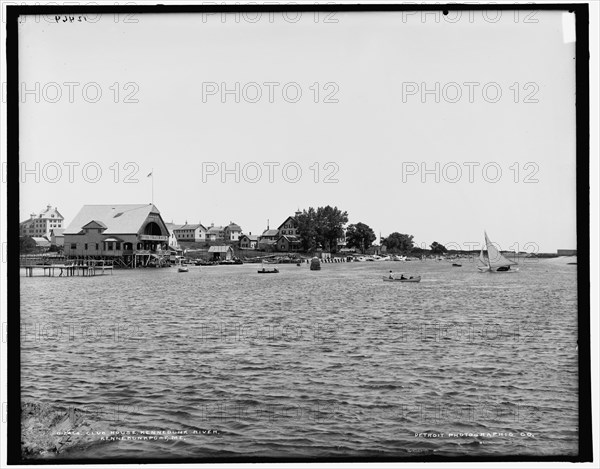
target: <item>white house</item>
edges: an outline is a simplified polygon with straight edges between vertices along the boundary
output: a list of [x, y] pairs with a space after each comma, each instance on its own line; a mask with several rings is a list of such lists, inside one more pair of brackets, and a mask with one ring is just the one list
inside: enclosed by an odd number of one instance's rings
[[169, 232], [169, 235], [168, 246], [173, 248], [177, 250], [179, 247], [176, 236], [174, 230], [180, 227], [182, 225], [178, 225], [171, 223], [165, 223], [166, 226]]
[[230, 224], [224, 228], [223, 232], [225, 241], [231, 241], [238, 242], [240, 237], [242, 233], [242, 230], [240, 226], [232, 222], [230, 222]]
[[45, 237], [50, 239], [52, 229], [63, 228], [64, 218], [58, 211], [56, 207], [53, 208], [51, 205], [47, 205], [47, 208], [38, 214], [32, 213], [29, 219], [20, 223], [20, 236], [39, 237]]
[[175, 236], [178, 241], [187, 241], [202, 242], [207, 240], [207, 230], [201, 223], [195, 224], [188, 224], [186, 221], [186, 224], [182, 226], [176, 227], [173, 229]]

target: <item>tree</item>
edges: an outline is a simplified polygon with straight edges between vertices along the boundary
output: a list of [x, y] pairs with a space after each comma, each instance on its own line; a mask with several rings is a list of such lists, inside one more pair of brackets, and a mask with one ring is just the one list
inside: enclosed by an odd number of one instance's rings
[[346, 232], [347, 247], [359, 249], [363, 253], [371, 246], [376, 237], [374, 231], [367, 225], [361, 222], [349, 225]]
[[413, 239], [413, 235], [402, 234], [397, 232], [392, 232], [387, 238], [383, 239], [382, 244], [386, 246], [387, 250], [404, 252], [405, 253], [410, 252], [412, 249], [414, 244]]
[[296, 217], [297, 233], [301, 240], [304, 251], [308, 252], [314, 250], [317, 246], [317, 215], [314, 208], [311, 207], [307, 210], [305, 210]]
[[305, 251], [311, 251], [320, 246], [332, 252], [337, 252], [337, 240], [343, 236], [343, 227], [348, 220], [347, 212], [343, 212], [336, 207], [326, 206], [315, 209], [311, 207], [300, 214], [296, 217], [297, 231]]
[[328, 206], [324, 207], [319, 207], [317, 210], [317, 216], [318, 226], [317, 230], [319, 243], [330, 252], [337, 253], [337, 240], [344, 235], [343, 227], [348, 221], [348, 216], [347, 212], [343, 212], [336, 207]]
[[442, 254], [447, 252], [447, 250], [444, 245], [441, 244], [436, 241], [434, 241], [430, 246], [432, 254]]

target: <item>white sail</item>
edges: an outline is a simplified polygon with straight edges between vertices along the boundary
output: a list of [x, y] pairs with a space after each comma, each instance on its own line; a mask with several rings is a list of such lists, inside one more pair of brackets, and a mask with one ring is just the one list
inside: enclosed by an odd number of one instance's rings
[[480, 265], [482, 266], [489, 267], [488, 261], [487, 260], [484, 254], [483, 247], [482, 247], [480, 252], [479, 261]]
[[515, 265], [516, 263], [504, 257], [488, 238], [487, 233], [484, 232], [489, 264], [492, 268], [506, 266]]

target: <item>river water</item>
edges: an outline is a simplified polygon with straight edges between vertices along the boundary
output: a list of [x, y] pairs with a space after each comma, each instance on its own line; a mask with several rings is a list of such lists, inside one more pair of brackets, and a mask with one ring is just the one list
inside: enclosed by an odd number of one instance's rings
[[[173, 269], [117, 270], [112, 276], [56, 278], [21, 278], [22, 400], [58, 409], [80, 409], [97, 434], [74, 437], [59, 458], [80, 458], [244, 458], [411, 457], [431, 454], [448, 456], [577, 455], [578, 437], [577, 267], [560, 258], [522, 262], [518, 274], [482, 274], [466, 259], [461, 268], [442, 262], [371, 262], [323, 265], [322, 271], [310, 271], [307, 265], [279, 265], [280, 274], [258, 275], [258, 265], [191, 267], [187, 274]], [[382, 282], [389, 269], [424, 276], [420, 284]]]

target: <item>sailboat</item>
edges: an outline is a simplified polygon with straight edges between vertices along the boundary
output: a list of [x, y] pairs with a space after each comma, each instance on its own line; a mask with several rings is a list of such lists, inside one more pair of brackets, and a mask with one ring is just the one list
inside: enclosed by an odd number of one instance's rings
[[478, 265], [477, 267], [480, 272], [517, 272], [519, 268], [512, 268], [513, 265], [518, 265], [517, 263], [506, 258], [500, 252], [489, 239], [486, 232], [484, 231], [486, 250], [487, 248], [487, 256], [484, 252], [483, 246], [481, 249], [478, 261]]
[[258, 272], [260, 274], [268, 274], [279, 273], [279, 270], [276, 268], [271, 269], [267, 270], [265, 267], [265, 264], [270, 264], [272, 263], [262, 261], [262, 269], [259, 269]]

